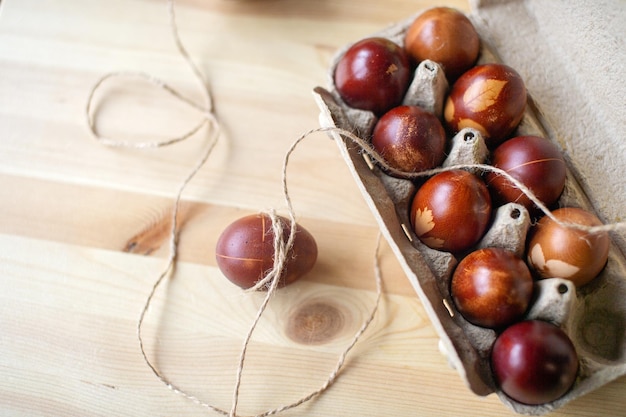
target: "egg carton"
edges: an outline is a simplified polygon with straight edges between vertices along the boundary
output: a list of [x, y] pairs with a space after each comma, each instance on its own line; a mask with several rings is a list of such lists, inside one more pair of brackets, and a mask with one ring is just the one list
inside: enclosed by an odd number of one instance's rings
[[[489, 357], [496, 335], [495, 330], [479, 327], [465, 320], [455, 307], [450, 294], [450, 280], [455, 267], [460, 260], [450, 253], [434, 250], [422, 244], [410, 227], [409, 213], [411, 201], [417, 189], [416, 181], [391, 177], [381, 170], [356, 143], [335, 131], [328, 133], [334, 138], [360, 190], [377, 221], [382, 232], [415, 290], [440, 338], [440, 347], [472, 392], [482, 396], [496, 393], [502, 402], [517, 413], [529, 415], [544, 415], [626, 373], [626, 262], [621, 248], [612, 241], [607, 264], [600, 276], [585, 286], [577, 288], [568, 279], [554, 278], [536, 281], [534, 299], [524, 318], [545, 320], [557, 324], [567, 333], [574, 344], [579, 358], [579, 371], [576, 382], [567, 394], [555, 401], [540, 405], [528, 405], [517, 402], [499, 390], [492, 376]], [[314, 88], [314, 97], [320, 109], [320, 124], [324, 127], [336, 127], [347, 130], [366, 140], [370, 137], [377, 118], [373, 113], [351, 108], [343, 102], [333, 85], [333, 72], [339, 59], [351, 45], [347, 45], [337, 52], [329, 67], [327, 88]], [[477, 247], [503, 247], [523, 256], [527, 233], [531, 225], [531, 217], [523, 206], [510, 202], [497, 208], [491, 226]], [[432, 112], [440, 118], [449, 83], [438, 64], [424, 60], [416, 69], [413, 80], [402, 104], [419, 106]], [[464, 129], [454, 136], [448, 156], [442, 166], [484, 163], [489, 154], [479, 131]], [[579, 207], [593, 212], [594, 208], [572, 169], [568, 166], [566, 185], [558, 203], [562, 207]], [[553, 139], [530, 97], [523, 119], [514, 135], [535, 135]], [[371, 35], [384, 37], [402, 46], [405, 32], [419, 13]], [[484, 31], [480, 30], [482, 46], [478, 64], [502, 61]], [[481, 16], [469, 15], [475, 26], [484, 30]]]

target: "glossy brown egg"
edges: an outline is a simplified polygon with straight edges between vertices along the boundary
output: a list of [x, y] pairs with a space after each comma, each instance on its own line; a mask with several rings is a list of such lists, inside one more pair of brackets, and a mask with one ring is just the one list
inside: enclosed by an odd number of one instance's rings
[[[525, 186], [548, 207], [555, 203], [560, 196], [564, 188], [566, 177], [566, 167], [564, 159], [559, 149], [550, 141], [544, 138], [536, 136], [520, 136], [505, 141], [495, 149], [492, 155], [492, 165], [505, 171]], [[489, 188], [494, 191], [495, 199], [500, 203], [514, 202], [525, 206], [528, 211], [534, 214], [538, 213], [536, 206], [527, 196], [502, 175], [488, 172], [486, 180]]]
[[533, 293], [533, 279], [529, 270], [524, 261], [511, 252], [500, 248], [485, 248], [474, 251], [461, 260], [454, 272], [451, 281], [451, 293], [454, 302], [461, 315], [473, 324], [489, 328], [502, 328], [519, 320], [527, 310]]
[[[227, 279], [245, 289], [253, 287], [260, 280], [273, 268], [274, 258], [274, 236], [271, 217], [266, 214], [255, 214], [240, 218], [229, 225], [221, 234], [216, 245], [216, 257], [217, 265]], [[293, 282], [307, 273], [313, 268], [317, 258], [317, 246], [314, 238], [308, 231], [299, 225], [297, 225], [294, 243], [281, 277], [281, 281], [279, 285], [283, 286]], [[291, 230], [289, 219], [278, 216], [283, 225], [283, 236], [286, 243]]]
[[351, 46], [340, 59], [334, 71], [334, 84], [339, 94], [348, 106], [359, 109], [371, 111], [377, 115], [379, 115], [400, 104], [408, 87], [411, 75], [409, 58], [403, 48], [388, 39], [380, 37], [365, 38]]
[[436, 167], [443, 162], [445, 156], [446, 138], [445, 130], [435, 115], [415, 106], [400, 106], [394, 108], [383, 115], [374, 127], [372, 138], [372, 146], [389, 165], [398, 170], [409, 173], [418, 172]]
[[426, 11], [418, 16], [407, 31], [404, 42], [405, 48], [411, 57], [418, 63], [427, 59], [437, 62], [441, 65], [448, 79], [451, 83], [467, 70], [473, 66], [477, 59], [480, 48], [480, 39], [470, 20], [461, 12], [455, 9], [447, 7], [436, 7]]
[[[529, 266], [542, 278], [550, 278], [555, 277], [569, 279], [577, 286], [581, 286], [593, 280], [602, 270], [607, 262], [610, 242], [608, 232], [592, 233], [561, 225], [546, 216], [541, 219], [531, 230], [527, 252]], [[591, 212], [578, 208], [562, 208], [553, 211], [553, 215], [561, 222], [573, 223], [585, 226], [598, 226], [603, 223]]]
[[485, 232], [490, 221], [491, 213], [491, 199], [487, 188], [483, 181], [474, 174], [461, 170], [453, 170], [440, 173], [427, 180], [418, 190], [412, 202], [410, 217], [414, 231], [420, 240], [426, 245], [434, 249], [452, 252], [465, 251], [478, 242]]
[[524, 83], [520, 75], [511, 67], [501, 64], [486, 64], [474, 67], [463, 74], [454, 84], [446, 101], [444, 112], [444, 117], [448, 128], [452, 133], [456, 133], [464, 128], [474, 128], [482, 134], [488, 147], [494, 148], [509, 136], [519, 124], [522, 118], [526, 107], [527, 95]]

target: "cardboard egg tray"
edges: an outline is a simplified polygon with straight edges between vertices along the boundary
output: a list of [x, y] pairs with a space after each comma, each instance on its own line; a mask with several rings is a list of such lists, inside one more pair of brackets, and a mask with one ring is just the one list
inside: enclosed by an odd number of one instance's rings
[[[574, 342], [579, 358], [579, 373], [572, 390], [556, 401], [536, 406], [519, 403], [500, 392], [492, 377], [489, 356], [496, 334], [493, 330], [479, 327], [467, 322], [456, 309], [449, 293], [450, 278], [459, 260], [449, 253], [431, 249], [422, 244], [412, 230], [409, 218], [410, 204], [420, 182], [388, 176], [351, 140], [335, 132], [331, 132], [358, 186], [376, 218], [383, 233], [422, 302], [440, 338], [440, 347], [471, 390], [478, 395], [496, 393], [504, 404], [520, 414], [535, 415], [545, 414], [621, 376], [626, 374], [626, 269], [624, 235], [616, 232], [611, 234], [612, 240], [608, 263], [599, 277], [577, 290], [569, 280], [554, 278], [537, 281], [534, 299], [525, 317], [546, 320], [560, 325]], [[343, 102], [333, 87], [334, 66], [350, 44], [338, 52], [330, 67], [328, 89], [316, 87], [314, 96], [320, 108], [320, 122], [322, 126], [335, 126], [352, 132], [367, 141], [377, 120], [372, 113], [351, 108]], [[500, 246], [524, 256], [526, 234], [532, 223], [525, 207], [512, 203], [495, 208], [491, 227], [476, 247]], [[472, 2], [473, 12], [469, 15], [481, 37], [481, 52], [478, 63], [503, 62], [517, 69], [515, 65], [501, 59], [500, 48], [507, 47], [504, 41], [493, 42], [493, 19], [513, 12], [506, 7], [527, 10], [532, 1], [512, 1], [500, 7], [493, 1]], [[423, 61], [417, 68], [403, 104], [418, 105], [440, 116], [449, 85], [439, 66], [432, 61]], [[479, 131], [465, 129], [451, 138], [452, 144], [443, 166], [484, 163], [489, 156]], [[581, 181], [582, 176], [570, 154], [566, 156], [568, 169], [565, 189], [558, 203], [559, 207], [581, 207], [607, 218], [607, 212], [598, 213], [597, 207], [608, 207], [593, 203], [589, 195], [589, 182]], [[539, 108], [541, 97], [533, 97], [533, 90], [529, 87], [529, 102], [523, 119], [514, 135], [536, 135], [549, 138], [563, 148], [562, 138], [554, 137], [557, 130], [547, 124], [545, 115]], [[383, 36], [403, 46], [404, 34], [419, 13], [370, 36]], [[618, 197], [616, 201], [618, 213], [623, 211], [624, 202]]]

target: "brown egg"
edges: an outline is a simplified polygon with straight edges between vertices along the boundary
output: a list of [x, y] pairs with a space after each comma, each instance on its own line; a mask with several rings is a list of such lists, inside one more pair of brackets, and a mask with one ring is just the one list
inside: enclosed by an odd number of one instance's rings
[[521, 121], [525, 110], [527, 97], [525, 85], [520, 75], [511, 67], [501, 64], [487, 64], [474, 67], [463, 74], [454, 84], [447, 99], [444, 110], [444, 117], [448, 128], [452, 133], [456, 133], [464, 128], [474, 128], [482, 134], [488, 147], [494, 148], [509, 136]]
[[417, 172], [434, 168], [442, 163], [445, 157], [446, 143], [446, 136], [445, 131], [439, 120], [434, 114], [428, 112], [417, 106], [398, 106], [385, 113], [375, 125], [372, 136], [372, 146], [390, 166], [404, 172]]
[[443, 67], [445, 75], [451, 83], [476, 63], [480, 48], [480, 39], [470, 20], [461, 12], [455, 9], [447, 7], [436, 7], [426, 11], [418, 16], [407, 31], [404, 42], [405, 48], [411, 57], [418, 63], [427, 59], [437, 62]]
[[462, 259], [455, 270], [451, 280], [451, 294], [459, 312], [469, 321], [479, 326], [490, 328], [501, 328], [507, 326], [520, 319], [529, 306], [533, 291], [533, 279], [527, 266], [521, 258], [517, 257], [514, 253], [504, 249], [492, 247], [475, 250]]
[[[255, 214], [243, 217], [230, 224], [221, 234], [216, 245], [216, 258], [219, 269], [233, 283], [245, 289], [253, 287], [260, 280], [265, 277], [268, 271], [272, 270], [274, 261], [274, 236], [271, 217], [266, 214]], [[317, 258], [317, 247], [314, 237], [305, 229], [297, 224], [294, 243], [281, 277], [280, 285], [283, 286], [293, 282], [307, 273], [313, 268]], [[283, 236], [286, 243], [291, 230], [289, 219], [278, 216], [283, 224]]]
[[440, 173], [427, 180], [418, 190], [412, 202], [410, 217], [415, 233], [424, 244], [434, 249], [452, 252], [459, 252], [467, 250], [479, 241], [485, 232], [490, 221], [491, 213], [491, 201], [489, 193], [485, 184], [478, 176], [463, 170], [453, 170]]
[[[541, 219], [531, 231], [528, 247], [528, 262], [531, 268], [542, 278], [558, 277], [571, 280], [577, 286], [581, 286], [593, 280], [602, 270], [607, 262], [609, 249], [610, 239], [607, 232], [591, 234], [587, 232], [569, 227], [562, 226], [546, 216]], [[553, 212], [554, 216], [561, 222], [575, 223], [586, 226], [598, 226], [602, 224], [598, 218], [592, 213], [579, 208], [561, 208]]]

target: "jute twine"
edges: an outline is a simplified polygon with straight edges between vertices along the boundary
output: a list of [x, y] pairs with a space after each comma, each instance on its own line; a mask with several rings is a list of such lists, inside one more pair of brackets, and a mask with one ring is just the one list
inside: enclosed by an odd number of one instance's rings
[[[589, 233], [601, 233], [626, 229], [626, 222], [589, 226], [562, 221], [556, 218], [544, 203], [525, 185], [502, 169], [486, 164], [462, 164], [413, 173], [403, 172], [392, 167], [370, 146], [369, 142], [347, 130], [334, 127], [326, 127], [309, 130], [296, 139], [286, 153], [282, 168], [282, 188], [290, 224], [290, 232], [285, 242], [283, 234], [284, 226], [274, 210], [267, 212], [272, 221], [275, 254], [273, 268], [250, 290], [267, 289], [266, 294], [245, 336], [240, 352], [230, 410], [228, 411], [208, 403], [189, 393], [171, 381], [158, 370], [146, 353], [142, 332], [143, 324], [156, 292], [175, 265], [177, 256], [178, 218], [182, 193], [188, 184], [207, 161], [220, 135], [220, 124], [214, 112], [211, 90], [202, 73], [193, 62], [180, 39], [175, 17], [174, 0], [167, 0], [171, 31], [177, 48], [199, 83], [204, 101], [203, 105], [198, 104], [164, 82], [146, 73], [140, 72], [114, 72], [106, 74], [96, 82], [89, 93], [85, 113], [90, 135], [102, 144], [109, 147], [144, 149], [165, 147], [187, 140], [206, 126], [209, 133], [207, 144], [199, 159], [179, 186], [175, 194], [166, 265], [154, 283], [142, 308], [136, 328], [140, 350], [144, 361], [158, 379], [174, 392], [201, 406], [230, 417], [236, 417], [242, 377], [247, 351], [252, 335], [277, 288], [285, 264], [294, 243], [296, 219], [287, 184], [287, 169], [290, 157], [300, 142], [317, 132], [334, 133], [355, 143], [387, 172], [411, 179], [427, 177], [446, 171], [461, 169], [491, 172], [503, 176], [529, 198], [544, 214], [563, 227], [569, 227]], [[106, 83], [117, 78], [128, 78], [149, 83], [162, 90], [199, 112], [202, 116], [200, 122], [182, 135], [157, 141], [137, 142], [104, 137], [97, 132], [95, 121], [96, 116], [93, 107], [96, 92]], [[376, 285], [376, 297], [369, 314], [339, 357], [325, 382], [317, 389], [291, 403], [254, 415], [254, 417], [264, 417], [277, 414], [299, 406], [323, 393], [335, 382], [346, 363], [348, 355], [374, 319], [382, 295], [382, 280], [378, 257], [381, 242], [379, 233], [374, 260], [374, 274]]]
[[[296, 230], [295, 212], [289, 195], [287, 183], [287, 169], [290, 157], [300, 142], [315, 132], [327, 131], [329, 129], [315, 129], [307, 132], [294, 141], [286, 153], [282, 169], [282, 188], [290, 222], [290, 232], [286, 241], [283, 234], [284, 226], [274, 210], [267, 212], [271, 219], [274, 236], [273, 246], [275, 251], [273, 267], [250, 291], [266, 288], [266, 294], [245, 336], [239, 356], [230, 410], [228, 411], [204, 401], [196, 396], [189, 393], [162, 374], [147, 355], [142, 330], [148, 312], [158, 289], [174, 268], [177, 256], [178, 218], [182, 194], [188, 184], [207, 161], [220, 135], [220, 124], [214, 112], [211, 91], [201, 72], [195, 65], [181, 42], [175, 17], [174, 0], [167, 0], [170, 24], [177, 49], [188, 65], [200, 84], [204, 100], [204, 105], [198, 104], [164, 82], [144, 72], [112, 72], [101, 77], [94, 85], [89, 93], [85, 111], [86, 119], [91, 136], [103, 145], [108, 147], [141, 149], [160, 148], [176, 144], [191, 137], [207, 125], [209, 132], [209, 140], [199, 159], [181, 183], [176, 191], [169, 239], [169, 249], [165, 266], [154, 283], [142, 308], [136, 328], [140, 351], [144, 361], [158, 379], [174, 392], [201, 406], [230, 417], [236, 417], [240, 396], [241, 383], [247, 351], [252, 335], [277, 288], [286, 262], [292, 249]], [[96, 126], [96, 112], [94, 108], [96, 94], [106, 83], [118, 78], [128, 78], [153, 85], [200, 112], [202, 118], [200, 122], [182, 135], [157, 141], [137, 142], [106, 137], [98, 133]], [[382, 281], [378, 258], [380, 239], [379, 234], [374, 265], [374, 274], [376, 285], [376, 297], [370, 312], [345, 349], [341, 352], [335, 365], [328, 377], [319, 388], [303, 396], [294, 402], [271, 409], [254, 416], [259, 417], [274, 415], [301, 405], [323, 393], [335, 382], [346, 363], [348, 355], [374, 319], [382, 294]]]
[[622, 230], [626, 230], [626, 222], [618, 222], [605, 224], [594, 226], [583, 225], [575, 222], [566, 222], [557, 218], [541, 199], [538, 198], [532, 190], [516, 178], [506, 171], [494, 166], [486, 164], [459, 164], [442, 167], [416, 172], [408, 172], [397, 169], [387, 163], [384, 158], [373, 149], [369, 142], [350, 132], [342, 129], [332, 128], [325, 129], [330, 132], [334, 131], [358, 145], [362, 151], [368, 155], [373, 160], [385, 171], [391, 174], [408, 179], [414, 179], [430, 177], [443, 172], [455, 170], [468, 170], [472, 171], [479, 170], [485, 172], [491, 172], [504, 177], [516, 188], [530, 199], [538, 208], [543, 214], [551, 219], [560, 226], [574, 229], [591, 234], [611, 232]]

